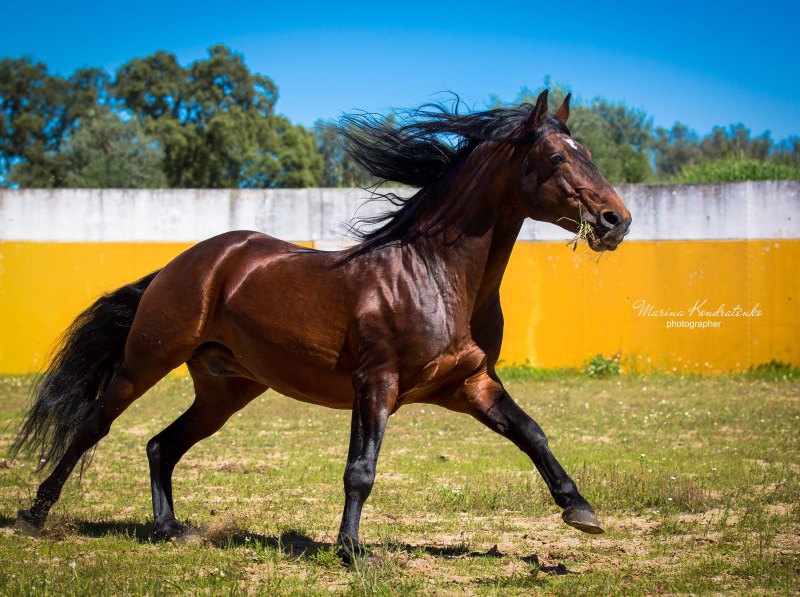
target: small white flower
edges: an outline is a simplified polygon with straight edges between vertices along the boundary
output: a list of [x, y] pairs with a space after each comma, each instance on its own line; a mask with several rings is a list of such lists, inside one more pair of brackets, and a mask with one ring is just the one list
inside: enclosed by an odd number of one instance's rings
[[73, 569], [75, 569], [77, 564], [76, 563], [75, 561], [72, 561], [68, 563], [68, 566]]

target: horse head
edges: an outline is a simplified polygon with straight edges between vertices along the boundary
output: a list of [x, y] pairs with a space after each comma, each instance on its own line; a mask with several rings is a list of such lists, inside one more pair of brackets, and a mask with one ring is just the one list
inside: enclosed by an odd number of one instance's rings
[[554, 223], [586, 240], [594, 251], [615, 250], [628, 232], [631, 222], [631, 214], [609, 182], [605, 179], [593, 161], [591, 152], [572, 138], [566, 125], [569, 115], [570, 94], [553, 116], [547, 112], [547, 90], [539, 95], [535, 106], [524, 126], [533, 142], [525, 148], [527, 152], [523, 161], [521, 193], [524, 213], [532, 219]]

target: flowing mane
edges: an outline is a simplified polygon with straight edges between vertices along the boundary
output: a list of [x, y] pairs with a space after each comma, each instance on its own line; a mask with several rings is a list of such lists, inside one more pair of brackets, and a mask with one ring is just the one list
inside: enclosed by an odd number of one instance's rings
[[449, 200], [447, 174], [459, 167], [481, 142], [490, 141], [514, 144], [531, 143], [546, 132], [555, 131], [569, 134], [568, 128], [560, 120], [548, 115], [545, 124], [534, 132], [524, 127], [536, 107], [532, 104], [498, 108], [459, 115], [457, 99], [452, 110], [440, 103], [430, 104], [402, 113], [402, 123], [399, 127], [380, 115], [364, 113], [344, 116], [338, 128], [345, 140], [347, 155], [367, 172], [381, 180], [380, 184], [391, 181], [417, 188], [417, 192], [406, 198], [392, 193], [374, 193], [389, 201], [395, 208], [377, 216], [360, 218], [351, 228], [351, 233], [362, 242], [346, 254], [348, 259], [371, 251], [388, 243], [412, 241], [411, 229], [414, 223], [442, 211], [443, 203]]

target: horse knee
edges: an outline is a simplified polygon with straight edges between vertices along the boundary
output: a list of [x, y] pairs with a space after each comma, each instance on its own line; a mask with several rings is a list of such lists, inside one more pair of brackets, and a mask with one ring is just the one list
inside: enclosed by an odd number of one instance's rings
[[345, 491], [347, 495], [359, 499], [364, 500], [368, 497], [373, 485], [375, 476], [375, 463], [364, 459], [359, 459], [347, 466], [344, 476]]

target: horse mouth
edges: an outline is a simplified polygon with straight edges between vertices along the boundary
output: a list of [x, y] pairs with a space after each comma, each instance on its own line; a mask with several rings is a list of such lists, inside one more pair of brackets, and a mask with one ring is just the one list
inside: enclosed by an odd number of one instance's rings
[[579, 239], [585, 239], [590, 248], [596, 252], [613, 251], [617, 248], [629, 231], [631, 222], [630, 214], [620, 202], [617, 203], [604, 199], [593, 190], [585, 187], [580, 187], [573, 197], [578, 203], [579, 218], [577, 235]]
[[618, 246], [622, 242], [622, 238], [617, 238], [616, 235], [610, 234], [612, 230], [605, 229], [595, 222], [590, 225], [590, 233], [586, 236], [587, 243], [592, 250], [596, 252], [615, 251]]
[[[562, 220], [569, 220], [577, 228], [575, 242], [585, 241], [594, 252], [615, 251], [629, 231], [631, 219], [629, 215], [620, 217], [615, 211], [608, 210], [604, 213], [601, 209], [593, 205], [587, 205], [579, 193], [576, 197], [579, 203], [579, 221], [566, 217], [560, 218], [556, 223]], [[614, 216], [613, 220], [609, 221], [608, 214]]]

